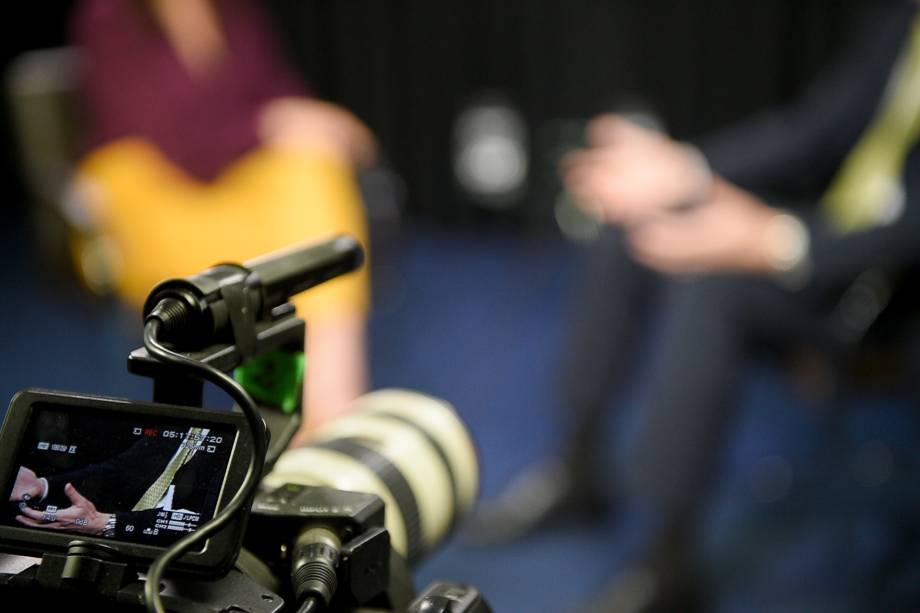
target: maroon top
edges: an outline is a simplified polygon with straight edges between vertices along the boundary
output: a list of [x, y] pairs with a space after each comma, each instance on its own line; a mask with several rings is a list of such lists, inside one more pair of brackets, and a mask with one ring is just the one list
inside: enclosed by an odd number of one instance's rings
[[88, 123], [87, 146], [93, 148], [120, 137], [139, 136], [152, 141], [175, 163], [192, 175], [210, 181], [230, 162], [257, 145], [256, 114], [267, 100], [283, 96], [303, 96], [306, 89], [288, 68], [276, 48], [269, 23], [252, 0], [216, 0], [215, 4], [228, 46], [228, 54], [210, 74], [203, 78], [192, 78], [181, 63], [163, 34], [132, 0], [83, 0], [77, 8], [73, 21], [73, 40], [85, 52], [86, 68], [82, 88]]

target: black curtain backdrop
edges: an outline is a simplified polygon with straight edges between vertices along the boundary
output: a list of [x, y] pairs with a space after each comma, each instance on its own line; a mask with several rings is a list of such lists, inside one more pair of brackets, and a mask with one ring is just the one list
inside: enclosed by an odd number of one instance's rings
[[[290, 51], [319, 94], [345, 104], [368, 122], [378, 135], [391, 163], [409, 185], [409, 207], [413, 213], [449, 220], [488, 218], [466, 199], [453, 181], [449, 157], [452, 123], [459, 110], [475, 95], [487, 90], [500, 90], [519, 106], [532, 132], [533, 159], [540, 162], [543, 128], [556, 118], [580, 118], [639, 99], [658, 112], [674, 135], [684, 138], [717, 127], [755, 110], [790, 98], [847, 42], [866, 7], [881, 0], [643, 0], [272, 0], [271, 5]], [[537, 176], [513, 216], [530, 220], [545, 218], [548, 182]], [[533, 167], [537, 174], [552, 173], [552, 164]]]
[[[371, 125], [382, 143], [390, 164], [407, 182], [411, 213], [451, 221], [493, 218], [469, 203], [453, 181], [449, 158], [452, 124], [460, 108], [486, 90], [499, 90], [519, 106], [531, 130], [535, 178], [512, 217], [531, 221], [544, 216], [552, 161], [542, 160], [548, 127], [557, 118], [581, 118], [640, 99], [657, 111], [677, 137], [692, 136], [793, 96], [845, 43], [867, 7], [884, 0], [577, 0], [264, 0], [292, 57], [318, 94], [347, 105]], [[3, 68], [21, 50], [64, 44], [64, 24], [72, 2], [26, 4], [3, 40]], [[7, 197], [21, 192], [13, 166], [2, 164]], [[4, 122], [0, 134], [10, 150], [8, 123]]]

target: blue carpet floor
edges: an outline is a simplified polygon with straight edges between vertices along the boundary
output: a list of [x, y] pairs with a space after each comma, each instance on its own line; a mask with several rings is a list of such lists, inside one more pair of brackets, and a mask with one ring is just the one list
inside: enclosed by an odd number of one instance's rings
[[[917, 526], [920, 510], [916, 441], [920, 440], [920, 421], [911, 398], [878, 394], [853, 397], [842, 418], [822, 413], [802, 402], [770, 365], [755, 365], [746, 385], [746, 402], [725, 455], [724, 472], [701, 524], [699, 553], [705, 584], [714, 590], [717, 611], [877, 611], [883, 602], [905, 602], [920, 589]], [[374, 386], [414, 388], [451, 401], [469, 424], [481, 453], [483, 497], [492, 497], [528, 464], [551, 453], [560, 416], [550, 400], [574, 277], [582, 252], [554, 238], [522, 236], [498, 229], [467, 231], [412, 227], [376, 261], [375, 307], [371, 330]], [[35, 386], [140, 398], [149, 397], [149, 384], [125, 372], [125, 355], [141, 342], [138, 316], [111, 305], [55, 290], [30, 251], [20, 223], [14, 221], [0, 231], [0, 339], [0, 403], [5, 404], [16, 390]], [[623, 559], [631, 536], [642, 529], [643, 516], [626, 514], [592, 526], [568, 526], [507, 546], [475, 547], [456, 537], [417, 570], [418, 585], [445, 578], [477, 585], [499, 613], [568, 611], [604, 587]], [[879, 600], [879, 582], [885, 583], [888, 600]]]

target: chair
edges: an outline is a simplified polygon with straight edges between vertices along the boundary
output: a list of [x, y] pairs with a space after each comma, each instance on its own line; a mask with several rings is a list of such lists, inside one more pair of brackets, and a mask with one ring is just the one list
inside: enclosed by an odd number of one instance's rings
[[5, 86], [21, 170], [30, 200], [29, 213], [35, 247], [45, 268], [63, 280], [79, 280], [84, 287], [99, 295], [109, 294], [111, 286], [104, 250], [105, 244], [95, 236], [92, 224], [80, 202], [72, 180], [74, 167], [79, 153], [82, 119], [76, 93], [82, 62], [80, 51], [71, 46], [27, 51], [13, 60], [7, 71]]

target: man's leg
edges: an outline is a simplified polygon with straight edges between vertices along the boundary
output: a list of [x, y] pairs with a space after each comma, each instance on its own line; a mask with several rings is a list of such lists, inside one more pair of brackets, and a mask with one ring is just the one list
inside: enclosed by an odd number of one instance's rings
[[512, 539], [523, 535], [561, 516], [595, 514], [601, 510], [604, 502], [598, 487], [608, 472], [600, 465], [605, 420], [610, 397], [630, 373], [644, 312], [658, 280], [653, 273], [635, 263], [628, 255], [621, 230], [612, 230], [592, 248], [588, 256], [588, 264], [581, 274], [579, 294], [575, 297], [569, 337], [560, 365], [559, 396], [558, 400], [560, 429], [558, 450], [552, 459], [528, 468], [503, 491], [495, 501], [482, 505], [471, 527], [472, 538], [487, 542]]
[[636, 359], [646, 336], [648, 313], [661, 286], [661, 277], [635, 262], [627, 252], [623, 233], [612, 229], [591, 251], [588, 264], [582, 274], [569, 325], [569, 333], [561, 362], [556, 403], [560, 410], [560, 461], [567, 467], [577, 491], [590, 492], [606, 471], [598, 468], [603, 459], [603, 435], [611, 403], [624, 393], [627, 383], [636, 372]]
[[769, 280], [743, 276], [711, 277], [670, 280], [662, 296], [663, 316], [659, 323], [657, 344], [648, 371], [647, 386], [635, 439], [631, 447], [629, 477], [632, 491], [666, 509], [687, 509], [693, 506], [706, 486], [736, 408], [738, 387], [746, 372], [750, 353], [770, 347], [787, 347], [796, 342], [829, 349], [832, 341], [814, 293], [788, 292]]
[[[654, 575], [660, 598], [684, 598], [688, 579], [687, 555], [698, 512], [706, 501], [728, 428], [735, 414], [739, 385], [745, 374], [749, 352], [760, 347], [754, 340], [767, 339], [772, 343], [787, 344], [793, 339], [824, 343], [824, 330], [815, 299], [808, 293], [789, 293], [766, 279], [736, 276], [669, 280], [661, 298], [663, 309], [656, 336], [658, 341], [649, 367], [635, 435], [625, 457], [626, 494], [645, 514], [649, 530], [634, 557], [638, 565]], [[609, 592], [605, 599], [619, 597]]]

